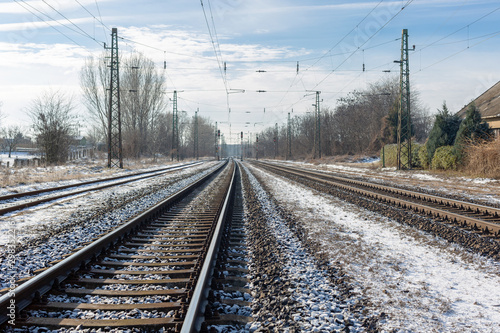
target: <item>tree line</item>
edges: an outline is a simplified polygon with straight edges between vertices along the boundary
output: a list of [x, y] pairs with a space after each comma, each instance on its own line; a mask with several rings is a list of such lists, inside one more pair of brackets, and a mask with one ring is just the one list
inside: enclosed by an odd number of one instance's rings
[[[399, 97], [399, 78], [394, 77], [370, 84], [367, 89], [350, 92], [346, 97], [338, 99], [336, 107], [322, 106], [320, 110], [321, 153], [327, 156], [344, 155], [372, 154], [379, 151], [384, 145], [397, 142], [398, 107]], [[291, 138], [291, 158], [313, 158], [314, 139], [316, 127], [315, 122], [315, 116], [313, 112], [308, 112], [299, 116], [291, 114], [290, 134]], [[285, 158], [287, 154], [287, 147], [288, 129], [287, 124], [281, 124], [276, 132], [275, 127], [268, 127], [259, 133], [259, 151], [262, 157], [273, 158], [276, 154], [276, 144], [278, 153], [276, 157]], [[427, 137], [432, 124], [432, 118], [429, 114], [429, 110], [421, 105], [417, 91], [412, 91], [410, 95], [412, 118], [411, 135], [418, 141], [424, 141]]]
[[[173, 119], [172, 110], [168, 110], [169, 102], [166, 92], [166, 79], [162, 71], [157, 69], [152, 61], [139, 52], [120, 59], [120, 97], [123, 158], [155, 158], [159, 156], [172, 156], [172, 127]], [[76, 126], [76, 103], [74, 98], [59, 91], [47, 90], [32, 101], [26, 110], [31, 119], [36, 142], [49, 164], [58, 164], [66, 161], [70, 150], [74, 144], [74, 138], [78, 133]], [[110, 72], [106, 54], [99, 57], [88, 57], [80, 72], [80, 83], [83, 98], [82, 102], [86, 109], [87, 142], [107, 152], [109, 87]], [[179, 110], [178, 114], [179, 134], [179, 158], [194, 156], [194, 139], [196, 129], [198, 135], [198, 156], [214, 155], [214, 138], [215, 128], [209, 119], [201, 116], [197, 117], [197, 129], [194, 119]], [[14, 147], [22, 131], [19, 127], [3, 130], [5, 144], [10, 143], [9, 149]]]
[[[383, 147], [397, 142], [399, 94], [399, 77], [391, 77], [368, 85], [366, 89], [353, 91], [338, 100], [335, 107], [322, 104], [320, 110], [321, 147], [323, 156], [375, 154]], [[178, 156], [172, 150], [173, 116], [168, 98], [165, 73], [155, 67], [154, 62], [139, 52], [120, 58], [120, 90], [123, 154], [125, 158], [155, 158], [159, 156]], [[437, 154], [441, 159], [446, 146], [447, 158], [459, 162], [463, 157], [465, 148], [473, 140], [485, 140], [491, 134], [473, 103], [463, 121], [456, 115], [451, 114], [445, 104], [433, 118], [429, 114], [429, 110], [420, 103], [418, 91], [412, 89], [410, 93], [411, 123], [411, 138], [422, 145], [415, 150], [417, 163], [424, 168], [439, 164], [433, 160]], [[27, 111], [31, 118], [37, 144], [43, 152], [48, 163], [56, 164], [65, 162], [77, 134], [75, 126], [75, 102], [73, 98], [58, 91], [46, 91], [29, 104]], [[303, 159], [313, 157], [316, 122], [314, 111], [291, 115], [289, 124], [278, 124], [266, 128], [258, 134], [259, 142], [253, 149], [244, 149], [247, 157], [254, 156], [258, 149], [258, 157]], [[106, 54], [87, 58], [80, 72], [80, 82], [84, 104], [87, 110], [87, 142], [106, 151], [108, 124], [108, 107], [110, 70]], [[179, 138], [179, 158], [195, 156], [195, 120], [180, 110], [178, 114]], [[213, 156], [215, 128], [209, 119], [201, 116], [197, 118], [198, 156]], [[22, 130], [16, 126], [2, 129], [2, 147], [11, 151], [25, 138]], [[291, 140], [291, 154], [288, 153], [287, 141]]]

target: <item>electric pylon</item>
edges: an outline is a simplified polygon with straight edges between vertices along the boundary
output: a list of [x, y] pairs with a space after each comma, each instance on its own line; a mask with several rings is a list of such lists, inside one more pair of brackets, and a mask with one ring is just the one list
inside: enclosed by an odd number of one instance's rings
[[172, 135], [172, 155], [171, 157], [173, 161], [175, 154], [177, 161], [179, 161], [179, 135], [178, 120], [177, 99], [177, 91], [174, 91], [173, 100], [173, 125], [172, 130], [173, 128]]
[[411, 162], [411, 124], [410, 101], [410, 82], [409, 77], [410, 73], [409, 69], [408, 42], [408, 30], [403, 28], [402, 35], [401, 53], [400, 68], [400, 96], [398, 113], [397, 160], [398, 170], [405, 169], [412, 169]]
[[194, 157], [197, 161], [199, 159], [199, 155], [198, 136], [198, 115], [199, 109], [197, 109], [196, 113], [195, 111], [194, 124]]
[[274, 155], [274, 159], [276, 159], [278, 154], [278, 123], [275, 123], [275, 128], [274, 141], [275, 147]]
[[243, 161], [244, 150], [243, 147], [243, 131], [241, 131], [241, 135], [240, 137], [241, 141], [240, 150], [241, 157], [241, 161]]
[[314, 104], [315, 108], [315, 127], [314, 148], [314, 158], [321, 158], [321, 131], [320, 133], [321, 128], [320, 107], [320, 98], [319, 100], [320, 91], [316, 91], [316, 103]]
[[122, 142], [121, 131], [120, 91], [119, 82], [119, 68], [118, 45], [117, 28], [112, 28], [111, 56], [110, 71], [109, 106], [108, 104], [108, 168], [116, 167], [123, 168]]
[[292, 143], [291, 136], [291, 123], [290, 112], [288, 112], [287, 127], [287, 154], [286, 158], [287, 160], [291, 159], [291, 141]]

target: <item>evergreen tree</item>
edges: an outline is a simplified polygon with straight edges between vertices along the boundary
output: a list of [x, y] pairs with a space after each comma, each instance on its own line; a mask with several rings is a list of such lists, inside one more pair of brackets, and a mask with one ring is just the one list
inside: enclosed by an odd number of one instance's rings
[[459, 129], [461, 123], [461, 119], [456, 115], [452, 115], [449, 111], [446, 105], [446, 102], [443, 102], [442, 110], [438, 109], [438, 113], [435, 117], [435, 121], [433, 126], [429, 134], [428, 140], [426, 144], [428, 157], [428, 160], [431, 161], [437, 148], [444, 146], [450, 146], [454, 144], [457, 133]]
[[476, 107], [474, 102], [472, 102], [466, 112], [466, 116], [460, 125], [458, 132], [456, 136], [454, 145], [460, 158], [462, 157], [464, 148], [469, 142], [473, 141], [482, 140], [486, 140], [490, 138], [492, 133], [491, 129], [487, 123], [482, 121], [481, 116], [479, 111]]

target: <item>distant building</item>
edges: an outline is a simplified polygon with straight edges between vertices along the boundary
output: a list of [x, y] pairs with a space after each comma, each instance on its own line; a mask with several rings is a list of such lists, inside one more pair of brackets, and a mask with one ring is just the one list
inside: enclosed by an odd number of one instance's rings
[[[474, 100], [475, 104], [479, 111], [483, 120], [489, 124], [490, 128], [492, 128], [494, 133], [496, 137], [500, 137], [500, 81], [494, 85]], [[462, 118], [465, 118], [466, 111], [469, 107], [470, 103], [469, 103], [456, 114]]]

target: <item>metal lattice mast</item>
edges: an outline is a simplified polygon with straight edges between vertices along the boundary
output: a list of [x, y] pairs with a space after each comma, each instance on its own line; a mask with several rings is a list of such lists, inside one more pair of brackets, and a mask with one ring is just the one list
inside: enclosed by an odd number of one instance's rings
[[216, 121], [215, 126], [215, 138], [214, 143], [215, 153], [215, 157], [218, 161], [219, 160], [218, 149], [218, 131], [217, 126], [218, 128], [218, 124]]
[[258, 151], [259, 153], [258, 146], [258, 134], [256, 134], [256, 160], [258, 160]]
[[173, 100], [173, 109], [172, 140], [172, 161], [174, 158], [174, 154], [176, 157], [177, 161], [179, 161], [179, 135], [178, 120], [177, 99], [177, 91], [174, 91]]
[[315, 127], [314, 148], [314, 158], [321, 158], [321, 128], [320, 107], [320, 101], [319, 94], [320, 96], [320, 91], [316, 91], [316, 103], [314, 104], [315, 108]]
[[197, 161], [199, 159], [199, 155], [198, 136], [198, 115], [199, 109], [197, 109], [196, 113], [195, 111], [194, 126], [194, 157]]
[[119, 73], [118, 41], [117, 32], [117, 28], [112, 28], [111, 56], [110, 71], [111, 69], [109, 94], [108, 117], [108, 168], [116, 167], [123, 168], [122, 142], [121, 133], [121, 123], [120, 100]]
[[274, 142], [275, 146], [274, 159], [276, 159], [278, 154], [278, 123], [275, 123], [275, 129]]
[[241, 161], [243, 161], [244, 150], [243, 147], [244, 142], [243, 139], [243, 131], [241, 131], [241, 144], [240, 149], [241, 157]]
[[287, 154], [286, 159], [291, 159], [291, 141], [292, 143], [291, 136], [291, 123], [290, 112], [288, 112], [287, 127]]
[[401, 53], [400, 68], [400, 97], [398, 113], [397, 154], [397, 160], [398, 170], [405, 169], [411, 169], [411, 124], [410, 101], [410, 82], [409, 77], [410, 73], [409, 69], [408, 42], [408, 30], [403, 28], [402, 35]]

